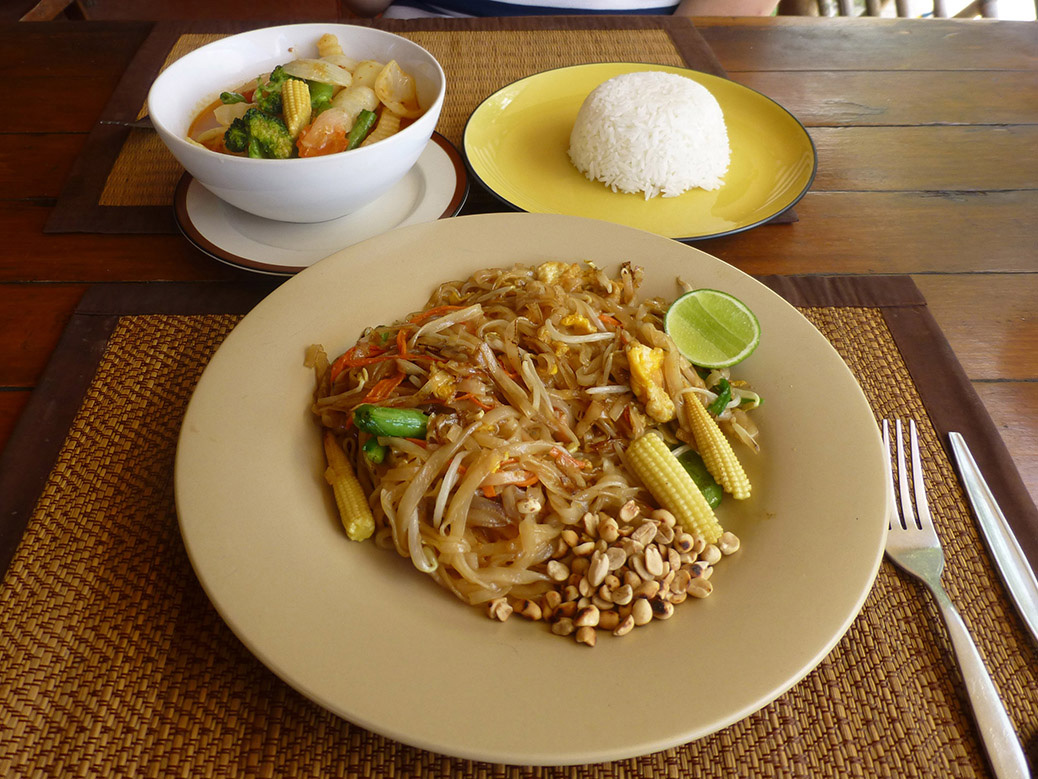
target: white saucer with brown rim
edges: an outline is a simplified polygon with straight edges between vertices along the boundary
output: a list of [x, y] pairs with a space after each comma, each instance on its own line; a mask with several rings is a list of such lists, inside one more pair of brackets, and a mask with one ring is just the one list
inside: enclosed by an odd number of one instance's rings
[[177, 186], [174, 199], [175, 216], [180, 230], [196, 248], [222, 262], [245, 270], [272, 275], [292, 275], [334, 252], [397, 227], [454, 216], [459, 212], [467, 197], [468, 181], [465, 166], [459, 153], [442, 135], [435, 133], [413, 168], [389, 191], [359, 211], [328, 222], [301, 224], [265, 219], [243, 211], [219, 199], [188, 174], [184, 174]]

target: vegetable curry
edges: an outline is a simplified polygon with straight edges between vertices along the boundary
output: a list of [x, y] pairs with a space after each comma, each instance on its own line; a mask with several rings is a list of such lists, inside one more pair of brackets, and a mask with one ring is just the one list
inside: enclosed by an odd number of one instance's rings
[[188, 139], [216, 152], [262, 159], [281, 159], [329, 155], [372, 144], [393, 135], [425, 113], [418, 100], [415, 80], [394, 61], [355, 60], [347, 55], [334, 35], [324, 34], [317, 42], [317, 59], [295, 59], [225, 93], [199, 113], [189, 128]]

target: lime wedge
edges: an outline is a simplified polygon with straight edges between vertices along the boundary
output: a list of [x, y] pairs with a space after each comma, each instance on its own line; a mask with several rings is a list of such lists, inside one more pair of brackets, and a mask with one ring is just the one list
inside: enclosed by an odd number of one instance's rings
[[672, 338], [680, 351], [692, 364], [708, 368], [724, 368], [740, 362], [753, 352], [760, 340], [760, 325], [755, 315], [744, 303], [727, 293], [712, 289], [696, 289], [681, 296], [671, 305], [666, 314], [664, 325], [666, 333]]

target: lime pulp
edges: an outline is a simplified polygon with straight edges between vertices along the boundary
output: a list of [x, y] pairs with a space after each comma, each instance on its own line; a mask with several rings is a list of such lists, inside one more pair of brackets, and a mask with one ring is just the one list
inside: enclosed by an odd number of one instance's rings
[[761, 329], [756, 316], [742, 301], [727, 293], [717, 290], [704, 288], [691, 291], [676, 299], [666, 313], [664, 325], [666, 331], [681, 352], [692, 364], [707, 368], [723, 368], [736, 364], [750, 355], [759, 344]]

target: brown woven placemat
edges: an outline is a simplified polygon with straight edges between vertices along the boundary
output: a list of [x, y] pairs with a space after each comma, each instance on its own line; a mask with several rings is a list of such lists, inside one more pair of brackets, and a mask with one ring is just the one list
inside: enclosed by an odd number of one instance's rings
[[[725, 72], [688, 17], [601, 16], [569, 17], [550, 16], [478, 19], [383, 20], [369, 23], [410, 38], [429, 50], [443, 66], [449, 87], [437, 131], [460, 149], [465, 121], [482, 100], [501, 87], [527, 75], [562, 66], [607, 61], [634, 61], [688, 67], [724, 77]], [[173, 60], [207, 43], [248, 27], [245, 23], [158, 23], [135, 57], [90, 136], [45, 226], [45, 232], [151, 233], [176, 231], [172, 210], [173, 194], [183, 170], [151, 128], [137, 126], [146, 115], [146, 93], [156, 75]], [[500, 205], [481, 187], [474, 187], [466, 213], [500, 209]], [[790, 209], [773, 221], [796, 221], [796, 214]]]
[[[9, 469], [33, 435], [47, 437], [35, 411], [53, 407], [49, 386], [73, 384], [85, 389], [34, 507], [28, 503], [28, 524], [0, 588], [0, 776], [108, 776], [587, 777], [598, 779], [642, 776], [967, 777], [988, 775], [945, 632], [929, 595], [885, 562], [862, 612], [831, 654], [797, 686], [764, 709], [710, 737], [657, 754], [609, 764], [555, 768], [511, 767], [454, 759], [403, 745], [352, 725], [319, 708], [278, 680], [244, 649], [212, 608], [193, 575], [178, 533], [172, 495], [172, 465], [179, 424], [198, 377], [212, 353], [254, 298], [236, 288], [223, 300], [210, 285], [129, 286], [129, 290], [105, 289], [78, 314], [27, 415], [0, 464]], [[826, 278], [766, 279], [787, 297], [829, 338], [859, 379], [877, 415], [919, 419], [934, 517], [948, 553], [947, 590], [968, 624], [1033, 762], [1038, 744], [1038, 656], [995, 576], [943, 447], [940, 426], [964, 410], [960, 368], [943, 357], [931, 368], [904, 354], [944, 354], [944, 344], [911, 280]], [[1006, 513], [1035, 520], [1034, 504], [1018, 504], [997, 486]], [[95, 373], [85, 369], [81, 354], [89, 343], [100, 360]], [[0, 502], [9, 497], [11, 478], [0, 469]], [[946, 400], [928, 415], [935, 381]], [[985, 455], [1000, 444], [996, 436], [979, 448]], [[183, 293], [173, 303], [166, 290]], [[693, 701], [665, 705], [709, 705]]]

